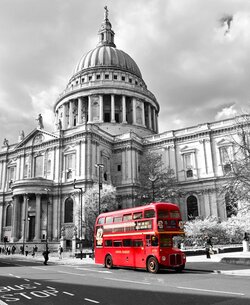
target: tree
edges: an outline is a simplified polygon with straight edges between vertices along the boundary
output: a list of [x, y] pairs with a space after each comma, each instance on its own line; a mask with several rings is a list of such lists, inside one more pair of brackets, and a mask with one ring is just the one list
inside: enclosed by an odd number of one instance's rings
[[173, 169], [167, 168], [162, 160], [162, 155], [151, 151], [148, 151], [143, 154], [141, 158], [140, 173], [140, 186], [138, 192], [138, 196], [143, 204], [145, 204], [154, 201], [173, 201], [173, 199], [177, 197], [179, 191], [177, 185], [177, 181], [175, 177]]
[[[85, 210], [86, 240], [90, 243], [92, 243], [94, 234], [94, 227], [96, 219], [98, 215], [99, 209], [99, 184], [94, 184], [92, 188], [91, 188], [84, 194]], [[118, 209], [118, 206], [116, 198], [116, 188], [111, 185], [103, 184], [103, 187], [101, 191], [100, 202], [100, 212], [106, 212], [116, 210]]]
[[224, 165], [224, 169], [226, 180], [223, 187], [223, 193], [226, 194], [227, 215], [230, 217], [232, 215], [236, 215], [238, 211], [242, 209], [246, 210], [250, 210], [250, 136], [250, 115], [245, 115], [235, 119], [235, 132], [231, 134], [228, 142], [231, 147], [231, 153], [227, 149], [227, 161]]

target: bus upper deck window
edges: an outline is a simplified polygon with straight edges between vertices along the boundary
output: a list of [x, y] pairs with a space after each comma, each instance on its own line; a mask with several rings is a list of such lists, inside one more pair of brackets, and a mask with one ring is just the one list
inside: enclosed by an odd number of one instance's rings
[[113, 221], [113, 217], [112, 216], [110, 217], [106, 217], [106, 223], [112, 223]]
[[104, 222], [105, 218], [103, 217], [102, 217], [98, 219], [98, 224], [104, 224]]
[[161, 218], [169, 218], [169, 214], [168, 210], [159, 210], [158, 213], [158, 217]]
[[133, 214], [133, 218], [134, 220], [137, 219], [141, 219], [142, 217], [142, 212], [138, 212]]
[[127, 214], [123, 215], [123, 221], [128, 221], [132, 219], [132, 214]]
[[122, 216], [116, 216], [118, 217], [114, 217], [114, 223], [121, 222], [122, 222]]
[[151, 210], [146, 210], [144, 213], [144, 218], [151, 218], [155, 217], [155, 212], [152, 208]]
[[172, 210], [174, 211], [170, 211], [170, 218], [175, 218], [176, 219], [181, 218], [180, 213], [177, 209], [177, 211]]

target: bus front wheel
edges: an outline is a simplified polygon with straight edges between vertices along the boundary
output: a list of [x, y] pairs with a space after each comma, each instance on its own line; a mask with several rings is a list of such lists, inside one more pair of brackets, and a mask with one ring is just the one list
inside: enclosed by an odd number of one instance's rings
[[107, 255], [105, 259], [105, 267], [109, 269], [111, 269], [113, 267], [113, 263], [111, 255]]
[[150, 257], [147, 262], [147, 270], [151, 273], [157, 273], [159, 269], [159, 264], [156, 258], [154, 257]]

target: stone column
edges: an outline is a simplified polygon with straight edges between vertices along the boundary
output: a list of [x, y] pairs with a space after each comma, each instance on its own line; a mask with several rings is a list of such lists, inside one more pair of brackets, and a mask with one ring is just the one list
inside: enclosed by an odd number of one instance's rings
[[155, 113], [155, 109], [153, 106], [152, 113], [153, 124], [152, 128], [153, 126], [153, 131], [156, 131], [156, 126]]
[[13, 205], [13, 213], [12, 230], [12, 241], [15, 242], [18, 240], [18, 232], [19, 216], [18, 218], [19, 204], [18, 197], [16, 196], [14, 196]]
[[2, 229], [3, 227], [3, 202], [0, 202], [0, 240], [2, 240], [3, 236], [2, 237], [3, 233]]
[[27, 195], [24, 195], [23, 198], [22, 215], [22, 219], [21, 217], [23, 226], [22, 233], [22, 240], [26, 241], [27, 240], [28, 226], [28, 216], [27, 218], [28, 210], [28, 200], [29, 200]]
[[48, 220], [47, 218], [48, 224], [48, 231], [47, 235], [48, 241], [51, 241], [52, 231], [52, 218], [53, 220], [52, 215], [52, 200], [51, 196], [48, 200]]
[[111, 98], [111, 123], [115, 123], [116, 122], [115, 119], [115, 97], [112, 93]]
[[122, 98], [122, 123], [127, 123], [126, 116], [126, 96], [123, 95]]
[[82, 98], [79, 97], [78, 100], [78, 117], [77, 124], [81, 124], [82, 122], [82, 113], [83, 103]]
[[36, 194], [36, 210], [35, 227], [35, 240], [38, 241], [36, 242], [41, 241], [41, 194]]
[[92, 121], [92, 113], [91, 100], [91, 96], [88, 96], [88, 123], [91, 123]]
[[64, 103], [62, 107], [62, 129], [66, 129], [67, 128], [66, 123], [66, 104]]
[[149, 129], [152, 129], [152, 117], [151, 106], [152, 105], [148, 104], [148, 115], [149, 125]]
[[103, 120], [103, 95], [99, 95], [99, 120], [102, 124]]
[[143, 100], [142, 103], [142, 124], [145, 128], [146, 125], [145, 124], [145, 105]]
[[136, 124], [136, 100], [134, 97], [132, 100], [133, 114], [133, 120], [132, 118], [133, 124]]
[[72, 127], [73, 125], [73, 101], [69, 101], [69, 127]]

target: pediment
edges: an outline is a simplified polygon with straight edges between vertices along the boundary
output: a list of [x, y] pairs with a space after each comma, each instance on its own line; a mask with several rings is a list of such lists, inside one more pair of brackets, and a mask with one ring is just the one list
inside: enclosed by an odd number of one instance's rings
[[16, 147], [17, 148], [27, 147], [32, 146], [38, 145], [52, 140], [58, 139], [58, 136], [55, 135], [42, 129], [36, 128], [21, 141]]
[[217, 142], [217, 146], [225, 146], [232, 145], [232, 143], [228, 140], [223, 138]]

